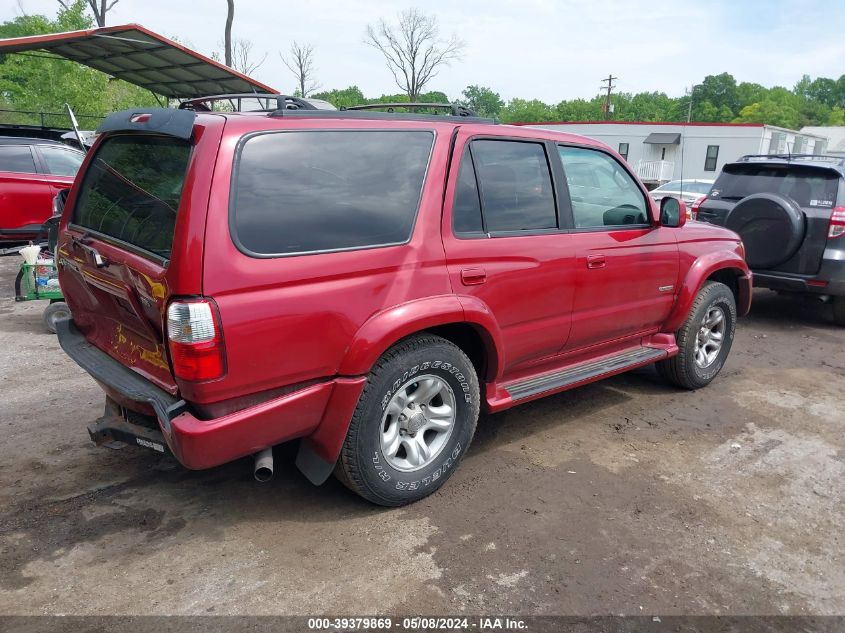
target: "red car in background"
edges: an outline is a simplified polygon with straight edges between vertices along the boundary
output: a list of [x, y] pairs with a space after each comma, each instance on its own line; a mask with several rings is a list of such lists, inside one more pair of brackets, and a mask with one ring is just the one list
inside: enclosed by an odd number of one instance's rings
[[62, 189], [70, 187], [84, 158], [85, 154], [60, 142], [36, 138], [10, 137], [0, 137], [0, 242], [18, 242], [36, 239], [42, 235], [42, 225], [52, 214], [52, 202], [55, 195]]

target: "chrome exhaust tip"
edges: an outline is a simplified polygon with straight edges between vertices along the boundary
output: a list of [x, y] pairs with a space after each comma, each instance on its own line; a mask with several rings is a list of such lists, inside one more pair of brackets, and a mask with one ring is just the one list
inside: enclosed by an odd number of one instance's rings
[[254, 455], [254, 476], [256, 481], [263, 483], [268, 482], [273, 478], [274, 470], [273, 453], [271, 447], [259, 452]]

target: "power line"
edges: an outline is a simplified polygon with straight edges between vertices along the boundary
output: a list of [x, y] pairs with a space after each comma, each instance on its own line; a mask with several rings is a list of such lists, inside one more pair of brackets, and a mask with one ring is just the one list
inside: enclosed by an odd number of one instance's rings
[[616, 87], [613, 82], [619, 78], [609, 74], [607, 78], [601, 80], [602, 84], [607, 84], [600, 87], [600, 91], [606, 91], [605, 103], [602, 106], [602, 110], [605, 120], [610, 119], [613, 109], [611, 98], [612, 90]]

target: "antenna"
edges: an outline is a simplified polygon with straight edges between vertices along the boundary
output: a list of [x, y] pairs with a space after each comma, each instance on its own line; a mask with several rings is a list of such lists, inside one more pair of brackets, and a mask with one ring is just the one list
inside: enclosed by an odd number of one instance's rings
[[605, 102], [602, 107], [602, 112], [603, 110], [605, 120], [609, 120], [613, 111], [613, 106], [611, 99], [612, 90], [616, 87], [613, 83], [613, 81], [619, 78], [609, 74], [607, 78], [601, 80], [602, 84], [606, 84], [606, 86], [601, 86], [599, 90], [606, 92]]
[[684, 160], [687, 128], [687, 126], [691, 121], [691, 116], [694, 90], [696, 86], [694, 84], [691, 89], [685, 89], [685, 94], [689, 95], [687, 123], [682, 125], [681, 153], [680, 168], [681, 166], [680, 175], [680, 194], [682, 199], [684, 176]]

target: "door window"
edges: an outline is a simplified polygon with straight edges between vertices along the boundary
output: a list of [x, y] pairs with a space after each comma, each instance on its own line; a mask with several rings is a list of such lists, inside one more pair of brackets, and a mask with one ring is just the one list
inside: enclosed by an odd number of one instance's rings
[[476, 176], [468, 146], [462, 158], [453, 207], [453, 228], [456, 234], [479, 234], [484, 232], [480, 200]]
[[557, 229], [557, 218], [555, 200], [549, 166], [543, 144], [534, 142], [487, 140], [478, 140], [471, 143], [472, 157], [477, 176], [484, 227], [487, 233]]
[[0, 171], [22, 173], [36, 173], [35, 163], [29, 146], [23, 145], [4, 145], [0, 147]]
[[40, 146], [39, 149], [50, 174], [64, 176], [74, 177], [76, 174], [84, 158], [84, 154], [72, 150], [55, 147], [45, 146]]
[[601, 151], [584, 148], [565, 146], [558, 146], [565, 173], [570, 195], [574, 220], [576, 228], [592, 228], [629, 225], [648, 225], [648, 209], [644, 195], [634, 180], [615, 159]]

